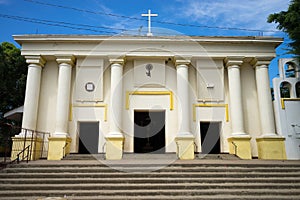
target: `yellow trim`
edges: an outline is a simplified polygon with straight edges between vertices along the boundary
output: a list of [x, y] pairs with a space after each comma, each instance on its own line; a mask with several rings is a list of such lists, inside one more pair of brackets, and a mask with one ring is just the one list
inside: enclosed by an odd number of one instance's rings
[[281, 98], [280, 101], [281, 101], [281, 105], [282, 109], [285, 109], [285, 103], [283, 102], [288, 101], [300, 101], [300, 98]]
[[196, 121], [196, 107], [225, 107], [225, 117], [227, 123], [229, 120], [229, 113], [228, 104], [193, 104], [193, 120]]
[[125, 105], [127, 110], [129, 109], [130, 105], [129, 96], [132, 95], [170, 95], [170, 110], [173, 110], [174, 109], [173, 92], [171, 91], [127, 91], [126, 94], [126, 100]]
[[70, 118], [72, 121], [72, 111], [73, 107], [103, 107], [104, 109], [104, 121], [107, 121], [107, 115], [108, 105], [106, 104], [100, 103], [96, 103], [94, 104], [71, 104], [70, 107], [71, 105], [70, 112]]

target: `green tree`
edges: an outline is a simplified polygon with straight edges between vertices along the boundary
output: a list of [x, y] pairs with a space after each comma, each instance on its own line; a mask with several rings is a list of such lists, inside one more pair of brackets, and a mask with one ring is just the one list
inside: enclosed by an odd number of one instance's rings
[[283, 11], [269, 15], [268, 20], [269, 24], [273, 22], [278, 23], [278, 24], [277, 28], [287, 33], [292, 41], [289, 45], [290, 45], [291, 49], [290, 53], [295, 54], [298, 58], [299, 60], [300, 56], [300, 0], [291, 0], [289, 7], [287, 11]]
[[12, 44], [7, 42], [0, 43], [0, 106], [0, 146], [3, 145], [4, 140], [10, 136], [11, 132], [11, 128], [6, 125], [6, 123], [20, 125], [12, 121], [8, 120], [3, 117], [4, 113], [9, 111], [22, 105], [23, 105], [24, 101], [26, 81], [27, 71], [27, 65], [25, 59], [21, 54], [20, 50]]

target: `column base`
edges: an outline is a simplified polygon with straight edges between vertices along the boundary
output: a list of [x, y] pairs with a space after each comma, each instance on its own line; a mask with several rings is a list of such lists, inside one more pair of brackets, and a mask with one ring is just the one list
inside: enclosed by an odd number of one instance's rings
[[175, 139], [177, 146], [177, 155], [180, 160], [191, 160], [195, 158], [194, 151], [194, 139], [195, 139], [193, 135], [191, 134], [186, 134], [184, 135], [178, 135]]
[[70, 137], [49, 137], [48, 140], [49, 144], [48, 145], [48, 155], [47, 160], [60, 160], [66, 155], [70, 152], [70, 144], [72, 140]]
[[281, 160], [285, 160], [287, 159], [286, 154], [285, 143], [285, 139], [284, 137], [272, 136], [268, 136], [264, 137], [256, 138], [257, 145], [258, 151], [258, 158], [261, 159], [266, 159]]
[[250, 142], [251, 138], [250, 136], [234, 136], [227, 139], [229, 144], [229, 152], [230, 154], [234, 154], [240, 158], [243, 159], [252, 159], [251, 148]]
[[105, 136], [106, 142], [106, 159], [109, 160], [118, 160], [122, 159], [123, 152], [123, 148], [124, 138], [122, 135], [122, 134], [113, 134], [106, 137]]
[[25, 141], [25, 137], [12, 137], [12, 145], [11, 160], [15, 160], [17, 158], [17, 154], [21, 152], [24, 148], [24, 142], [25, 144], [25, 148], [29, 145], [31, 145], [29, 149], [29, 153], [27, 149], [24, 153], [21, 153], [19, 157], [21, 160], [24, 156], [24, 159], [27, 155], [29, 156], [29, 160], [36, 160], [41, 158], [42, 156], [42, 142], [43, 142], [41, 138], [29, 138], [27, 137]]

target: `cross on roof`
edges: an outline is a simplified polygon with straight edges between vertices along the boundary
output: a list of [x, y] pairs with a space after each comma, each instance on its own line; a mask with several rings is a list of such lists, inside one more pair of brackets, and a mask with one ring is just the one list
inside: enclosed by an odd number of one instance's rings
[[148, 18], [148, 31], [147, 36], [153, 36], [153, 34], [151, 32], [151, 17], [155, 17], [159, 15], [157, 14], [151, 14], [151, 10], [149, 8], [148, 13], [149, 14], [141, 14], [141, 16], [147, 16]]

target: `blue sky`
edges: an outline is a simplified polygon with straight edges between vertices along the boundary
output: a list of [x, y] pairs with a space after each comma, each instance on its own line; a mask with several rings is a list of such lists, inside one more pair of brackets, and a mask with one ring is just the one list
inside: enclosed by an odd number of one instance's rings
[[[268, 14], [279, 12], [288, 8], [289, 0], [179, 0], [0, 0], [0, 42], [6, 41], [15, 43], [11, 35], [22, 34], [94, 34], [109, 35], [121, 33], [124, 28], [128, 34], [145, 34], [147, 30], [147, 17], [141, 17], [141, 13], [146, 13], [149, 8], [153, 13], [157, 13], [158, 17], [153, 18], [152, 25], [154, 35], [165, 34], [175, 34], [209, 36], [252, 36], [265, 35], [285, 38], [285, 42], [277, 50], [278, 57], [289, 57], [285, 53], [286, 44], [289, 40], [286, 34], [279, 32], [276, 28], [276, 24], [270, 24], [266, 22]], [[270, 66], [270, 74], [271, 78], [276, 77], [278, 73], [277, 66], [277, 59], [274, 59]], [[48, 21], [43, 21], [39, 23], [31, 23], [39, 19]], [[207, 28], [207, 26], [212, 27], [220, 27], [218, 28]], [[230, 30], [222, 28], [235, 28]], [[51, 27], [49, 24], [56, 25]], [[246, 29], [247, 31], [238, 29]]]

